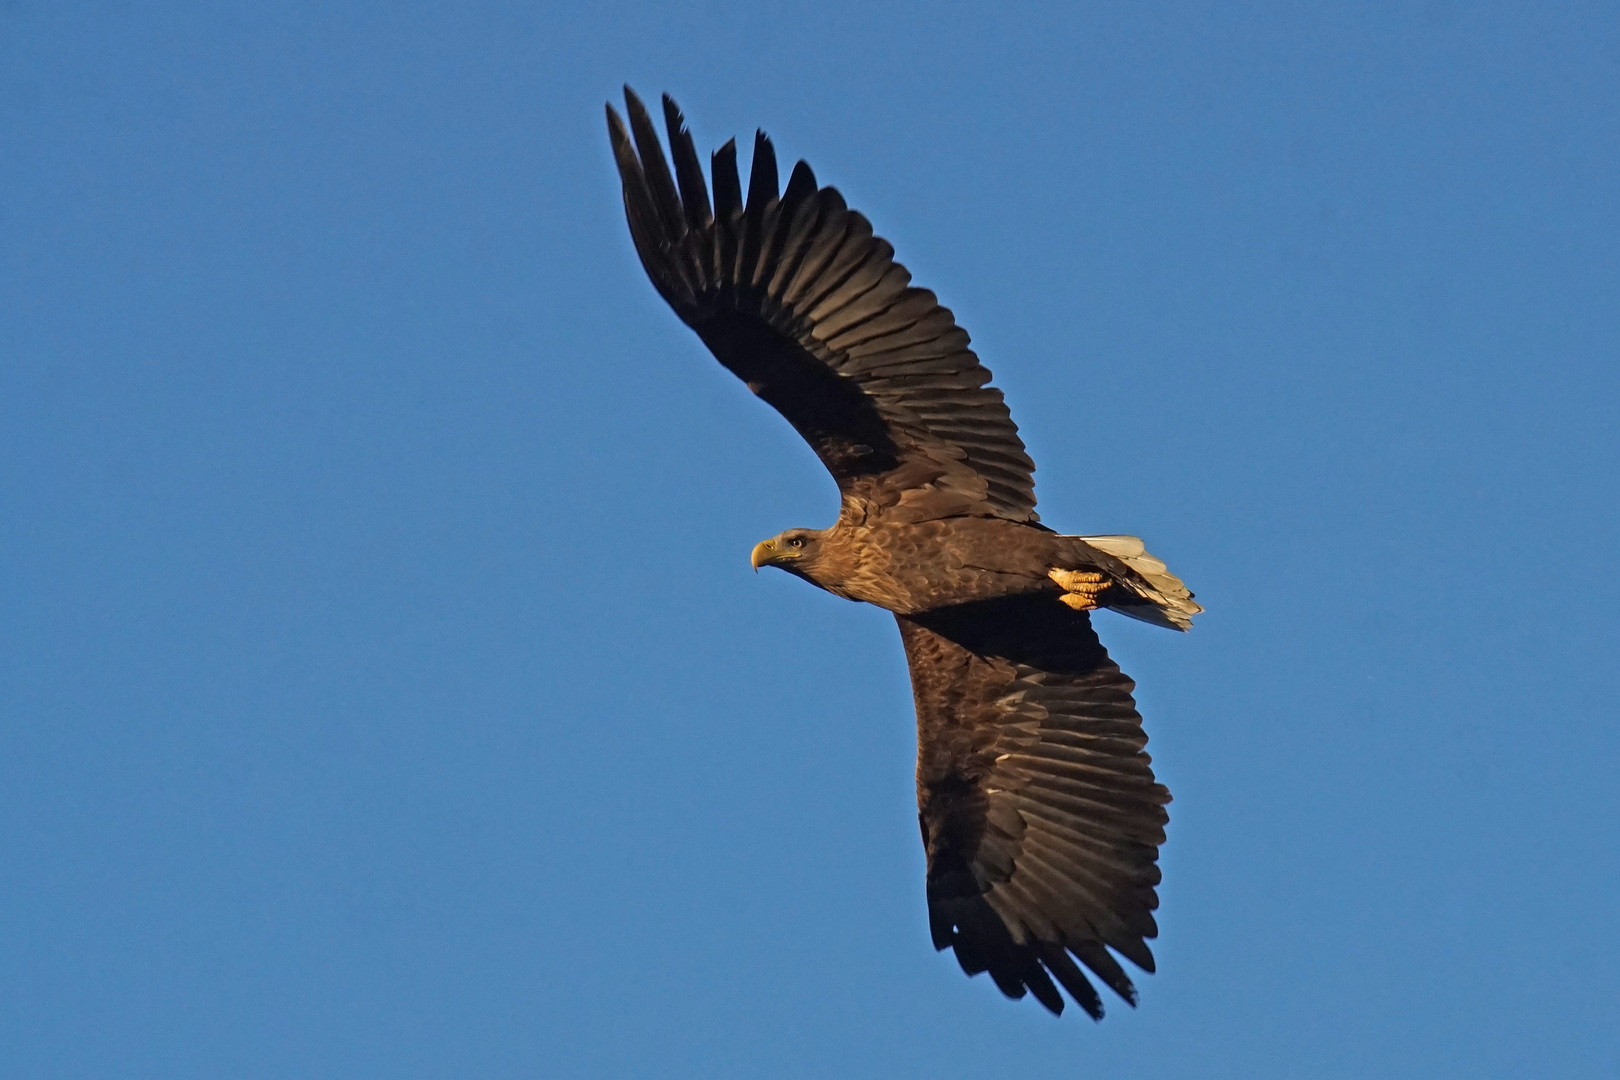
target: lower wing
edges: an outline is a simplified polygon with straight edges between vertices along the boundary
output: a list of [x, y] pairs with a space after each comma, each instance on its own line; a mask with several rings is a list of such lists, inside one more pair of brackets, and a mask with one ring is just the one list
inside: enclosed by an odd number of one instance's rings
[[1065, 1007], [1054, 980], [1095, 1020], [1103, 1015], [1102, 1003], [1080, 964], [1134, 1006], [1136, 990], [1110, 949], [1151, 973], [1155, 963], [1145, 940], [1156, 937], [1157, 852], [1165, 837], [1169, 791], [1154, 780], [1129, 678], [1107, 657], [1085, 614], [1037, 596], [996, 600], [898, 618], [913, 681], [919, 736], [917, 776], [920, 826], [927, 855], [927, 897], [935, 948], [951, 947], [968, 975], [987, 971], [1004, 994], [1019, 999], [1028, 991], [1055, 1014]]

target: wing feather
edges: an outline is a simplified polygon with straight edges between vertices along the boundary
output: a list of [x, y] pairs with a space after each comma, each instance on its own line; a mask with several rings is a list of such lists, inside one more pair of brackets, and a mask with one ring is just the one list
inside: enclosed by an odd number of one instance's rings
[[1133, 1006], [1136, 990], [1114, 953], [1150, 973], [1155, 965], [1147, 941], [1157, 935], [1158, 846], [1163, 842], [1168, 792], [1155, 781], [1131, 693], [1134, 685], [1107, 657], [1084, 614], [1036, 597], [1013, 597], [898, 618], [911, 672], [919, 729], [918, 787], [919, 815], [927, 856], [930, 924], [937, 948], [954, 948], [966, 971], [987, 971], [1009, 997], [1031, 992], [1054, 1012], [1061, 1011], [1042, 995], [1054, 979], [1089, 1014], [1100, 1019], [1103, 1007], [1082, 966]]
[[686, 232], [685, 211], [660, 147], [657, 134], [650, 117], [641, 101], [632, 94], [626, 94], [627, 112], [641, 165], [641, 175], [649, 192], [664, 234], [677, 241]]
[[673, 172], [645, 105], [626, 87], [627, 125], [609, 105], [608, 126], [634, 246], [657, 290], [723, 363], [793, 424], [826, 465], [848, 499], [894, 505], [913, 487], [951, 493], [936, 503], [911, 501], [909, 514], [969, 512], [1034, 523], [1033, 466], [1005, 404], [951, 313], [931, 291], [912, 286], [909, 273], [863, 215], [849, 209], [836, 188], [819, 187], [811, 167], [800, 161], [781, 192], [775, 148], [763, 132], [756, 133], [746, 196], [740, 182], [734, 140], [711, 155], [710, 183], [704, 182], [692, 136], [678, 107], [666, 95], [663, 112]]
[[680, 201], [684, 209], [688, 228], [695, 231], [704, 230], [713, 220], [702, 170], [692, 137], [674, 103], [667, 98], [663, 101], [666, 124], [666, 131], [674, 160]]
[[[708, 282], [711, 289], [726, 289], [734, 280], [734, 271], [743, 205], [737, 162], [736, 142], [732, 138], [711, 155], [711, 175], [714, 197], [714, 219], [710, 227], [709, 264]], [[638, 242], [637, 253], [657, 249], [656, 243], [646, 249]], [[690, 303], [698, 302], [695, 296]]]

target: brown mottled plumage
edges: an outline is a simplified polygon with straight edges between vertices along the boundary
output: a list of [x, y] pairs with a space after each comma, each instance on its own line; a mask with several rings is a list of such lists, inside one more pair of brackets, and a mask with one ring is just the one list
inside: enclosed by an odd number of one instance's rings
[[1054, 979], [1095, 1019], [1103, 1007], [1079, 963], [1134, 1005], [1135, 988], [1109, 949], [1151, 972], [1158, 845], [1163, 842], [1169, 793], [1153, 779], [1129, 679], [1109, 660], [1090, 625], [1089, 609], [1100, 606], [1181, 630], [1200, 609], [1184, 586], [1132, 536], [1061, 536], [1038, 523], [1030, 460], [1001, 396], [947, 309], [929, 291], [913, 287], [889, 245], [801, 160], [780, 191], [773, 147], [757, 133], [746, 202], [731, 141], [712, 157], [713, 205], [689, 131], [672, 100], [663, 98], [673, 174], [642, 102], [626, 87], [629, 130], [610, 105], [608, 123], [633, 241], [654, 286], [719, 360], [795, 426], [831, 472], [842, 494], [839, 518], [829, 530], [793, 529], [755, 546], [752, 563], [779, 567], [837, 595], [887, 608], [897, 616], [918, 709], [918, 817], [928, 861], [927, 899], [934, 946], [952, 949], [969, 975], [986, 971], [1008, 997], [1031, 993], [1055, 1014], [1064, 1007]]

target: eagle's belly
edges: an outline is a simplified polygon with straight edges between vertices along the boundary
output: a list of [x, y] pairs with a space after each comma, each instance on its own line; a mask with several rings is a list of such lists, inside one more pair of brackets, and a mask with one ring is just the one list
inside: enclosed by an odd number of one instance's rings
[[825, 535], [821, 565], [834, 572], [815, 582], [838, 595], [908, 615], [969, 602], [1033, 592], [1058, 591], [1047, 575], [1058, 552], [1054, 533], [1002, 519], [962, 517], [918, 523], [889, 524], [881, 522], [852, 527], [836, 527]]

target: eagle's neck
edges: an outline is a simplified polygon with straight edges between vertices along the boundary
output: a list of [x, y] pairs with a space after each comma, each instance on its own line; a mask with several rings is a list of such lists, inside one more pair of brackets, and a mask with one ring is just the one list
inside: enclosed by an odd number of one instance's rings
[[858, 524], [842, 516], [833, 527], [820, 532], [815, 558], [795, 570], [806, 580], [829, 592], [847, 599], [871, 603], [892, 611], [909, 611], [913, 606], [909, 588], [891, 574], [893, 560], [890, 548], [892, 530], [872, 523], [870, 519]]

